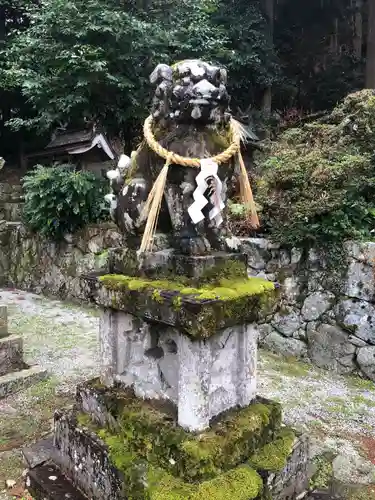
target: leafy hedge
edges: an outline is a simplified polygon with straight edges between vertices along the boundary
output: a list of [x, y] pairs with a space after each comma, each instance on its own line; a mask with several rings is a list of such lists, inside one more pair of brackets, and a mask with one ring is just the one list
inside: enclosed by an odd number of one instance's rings
[[345, 239], [371, 237], [371, 232], [375, 227], [375, 91], [365, 90], [349, 95], [326, 119], [307, 124], [300, 128], [288, 129], [270, 148], [268, 156], [262, 163], [262, 174], [257, 181], [257, 200], [262, 207], [261, 214], [264, 229], [274, 240], [283, 244], [307, 246], [339, 242]]
[[76, 171], [71, 165], [55, 165], [52, 167], [38, 166], [24, 177], [23, 184], [25, 195], [24, 220], [27, 226], [32, 230], [46, 237], [59, 240], [67, 233], [72, 233], [87, 224], [96, 222], [108, 218], [108, 213], [104, 204], [105, 184], [91, 172], [83, 171]]

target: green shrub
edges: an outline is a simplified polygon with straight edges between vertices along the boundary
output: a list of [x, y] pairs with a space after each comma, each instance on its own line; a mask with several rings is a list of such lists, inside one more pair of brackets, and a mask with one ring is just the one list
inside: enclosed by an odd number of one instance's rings
[[276, 143], [271, 144], [270, 154], [262, 163], [262, 174], [257, 181], [257, 201], [261, 206], [261, 218], [265, 232], [269, 233], [272, 239], [283, 244], [301, 246], [317, 246], [324, 244], [341, 242], [346, 239], [369, 238], [375, 225], [375, 91], [365, 90], [348, 96], [324, 121], [319, 121], [286, 131]]
[[24, 219], [27, 226], [32, 230], [46, 237], [59, 240], [67, 233], [72, 233], [89, 223], [95, 223], [109, 217], [104, 204], [105, 187], [104, 182], [97, 178], [93, 173], [85, 171], [78, 171], [69, 165], [55, 165], [51, 167], [38, 166], [23, 178], [23, 185], [25, 193]]

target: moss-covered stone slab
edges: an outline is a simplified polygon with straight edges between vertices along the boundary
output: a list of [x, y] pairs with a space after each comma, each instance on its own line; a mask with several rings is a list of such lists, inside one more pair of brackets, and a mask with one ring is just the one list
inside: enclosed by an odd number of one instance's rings
[[[69, 475], [77, 486], [92, 498], [99, 500], [110, 498], [114, 500], [121, 500], [128, 498], [135, 500], [203, 500], [207, 499], [224, 500], [246, 500], [259, 499], [264, 487], [262, 477], [247, 464], [241, 464], [229, 470], [219, 473], [211, 479], [191, 481], [174, 474], [155, 463], [141, 453], [131, 452], [123, 444], [117, 435], [110, 435], [94, 425], [82, 416], [70, 412], [64, 413], [59, 412], [55, 424], [55, 442], [58, 449], [61, 470]], [[122, 440], [132, 441], [136, 438], [134, 434], [129, 434]], [[155, 434], [153, 440], [158, 442], [158, 435]], [[147, 446], [151, 449], [153, 442]]]
[[101, 437], [116, 454], [130, 456], [135, 455], [185, 481], [197, 481], [208, 480], [243, 463], [258, 450], [273, 439], [274, 432], [279, 429], [281, 421], [281, 408], [279, 404], [258, 397], [254, 403], [244, 408], [228, 411], [212, 421], [209, 430], [199, 434], [190, 433], [177, 425], [177, 418], [173, 406], [156, 400], [142, 400], [135, 397], [131, 390], [125, 391], [118, 388], [105, 388], [97, 380], [79, 386], [77, 399], [81, 412], [81, 423], [86, 424], [93, 418], [98, 426], [98, 432]]
[[283, 427], [276, 432], [272, 441], [268, 443], [253, 454], [247, 462], [248, 465], [258, 471], [263, 480], [265, 487], [263, 491], [263, 495], [265, 499], [283, 500], [287, 498], [297, 498], [309, 489], [309, 475], [310, 471], [309, 462], [309, 440], [307, 435], [296, 436], [294, 430], [287, 427]]
[[89, 280], [92, 298], [98, 305], [129, 313], [147, 320], [161, 323], [177, 327], [180, 331], [196, 338], [208, 338], [221, 329], [239, 324], [254, 323], [271, 311], [277, 299], [277, 295], [274, 283], [258, 278], [247, 278], [219, 279], [200, 288], [193, 288], [187, 280], [155, 280], [123, 275], [102, 275], [93, 280]]

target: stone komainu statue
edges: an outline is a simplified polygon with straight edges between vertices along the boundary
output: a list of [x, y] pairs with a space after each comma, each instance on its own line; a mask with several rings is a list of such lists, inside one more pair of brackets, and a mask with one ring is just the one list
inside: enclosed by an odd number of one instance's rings
[[[170, 246], [180, 253], [191, 255], [203, 255], [211, 252], [232, 249], [235, 242], [227, 227], [225, 212], [227, 186], [233, 175], [236, 163], [235, 159], [240, 147], [240, 131], [229, 111], [229, 96], [226, 89], [227, 75], [226, 70], [201, 61], [189, 60], [170, 66], [163, 64], [158, 65], [149, 78], [156, 89], [152, 104], [152, 113], [144, 125], [144, 140], [136, 152], [132, 152], [132, 158], [121, 157], [117, 170], [108, 173], [113, 193], [106, 197], [111, 204], [112, 217], [126, 236], [129, 247], [150, 250], [151, 246], [145, 242], [146, 233], [152, 238], [156, 223], [158, 231], [171, 236]], [[258, 224], [252, 197], [250, 201], [254, 225]], [[246, 173], [245, 190], [251, 190]], [[150, 223], [150, 211], [154, 213], [154, 221]], [[151, 203], [158, 195], [160, 199], [157, 203]], [[244, 165], [240, 156], [243, 175]]]

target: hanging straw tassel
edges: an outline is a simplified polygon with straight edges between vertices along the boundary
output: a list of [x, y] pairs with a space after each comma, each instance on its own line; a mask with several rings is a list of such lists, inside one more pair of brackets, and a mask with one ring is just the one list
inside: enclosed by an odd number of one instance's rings
[[255, 229], [259, 228], [260, 225], [255, 204], [251, 187], [248, 175], [243, 159], [241, 152], [239, 150], [238, 156], [240, 167], [240, 173], [239, 178], [240, 186], [240, 190], [242, 201], [249, 210], [250, 214], [250, 222], [253, 228]]
[[146, 204], [142, 212], [142, 218], [147, 216], [147, 221], [144, 232], [140, 248], [140, 253], [148, 252], [152, 251], [153, 243], [162, 201], [169, 168], [171, 156], [168, 156], [165, 164], [155, 182], [152, 189], [149, 194]]

